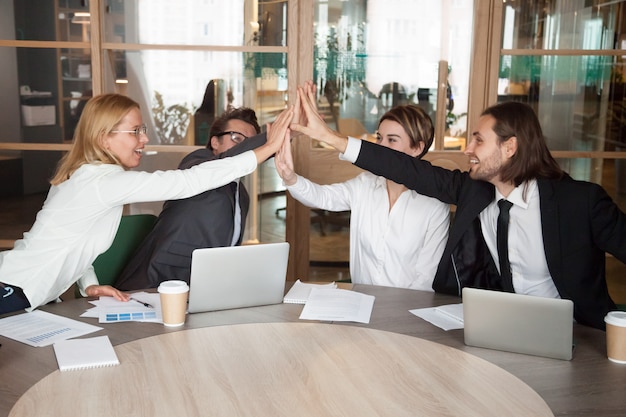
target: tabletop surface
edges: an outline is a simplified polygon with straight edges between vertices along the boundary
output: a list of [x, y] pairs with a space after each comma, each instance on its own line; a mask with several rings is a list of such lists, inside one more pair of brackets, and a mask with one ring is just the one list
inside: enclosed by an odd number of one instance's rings
[[[288, 345], [288, 350], [303, 352], [297, 359], [301, 371], [316, 367], [310, 361], [314, 350], [321, 351], [321, 333], [328, 332], [333, 338], [352, 337], [372, 343], [382, 339], [382, 348], [393, 351], [395, 355], [388, 355], [382, 363], [398, 355], [397, 345], [402, 346], [403, 363], [418, 363], [432, 356], [419, 354], [421, 350], [451, 351], [423, 341], [429, 341], [454, 348], [452, 355], [445, 354], [446, 358], [476, 361], [484, 364], [483, 368], [497, 376], [479, 380], [503, 388], [517, 380], [522, 391], [529, 387], [539, 395], [555, 415], [608, 416], [623, 416], [626, 408], [626, 396], [622, 393], [626, 384], [626, 367], [606, 360], [605, 332], [574, 324], [574, 341], [576, 345], [572, 362], [464, 346], [462, 330], [444, 331], [410, 313], [410, 309], [461, 302], [460, 298], [427, 292], [375, 286], [355, 285], [353, 290], [376, 296], [370, 324], [352, 323], [314, 323], [298, 320], [303, 305], [283, 304], [189, 315], [185, 325], [176, 329], [167, 328], [161, 324], [132, 322], [99, 325], [105, 329], [88, 336], [108, 335], [116, 349], [121, 361], [144, 349], [157, 349], [168, 344], [187, 346], [192, 344], [180, 342], [180, 338], [197, 338], [208, 341], [198, 346], [213, 345], [214, 335], [221, 331], [219, 339], [239, 336], [229, 330], [262, 328], [277, 341], [290, 326], [249, 326], [217, 327], [237, 324], [282, 323], [318, 324], [318, 326], [300, 326], [312, 335]], [[34, 348], [0, 336], [2, 346], [0, 350], [0, 416], [7, 415], [15, 405], [16, 416], [26, 402], [16, 405], [23, 394], [25, 400], [39, 388], [45, 388], [47, 383], [63, 377], [58, 368], [52, 347]], [[94, 324], [96, 320], [79, 318], [80, 314], [91, 306], [84, 298], [45, 306], [42, 310]], [[354, 389], [361, 396], [375, 398], [364, 382]], [[106, 368], [106, 372], [126, 372], [124, 366]], [[383, 336], [367, 329], [381, 330], [399, 334]], [[217, 345], [237, 349], [238, 344], [224, 342]], [[155, 336], [168, 343], [151, 343], [150, 336]], [[466, 410], [459, 414], [448, 408], [446, 415], [468, 415]], [[512, 378], [505, 384], [498, 384], [498, 377]], [[368, 353], [360, 352], [360, 361], [366, 361]], [[424, 382], [424, 375], [411, 382], [419, 384]], [[397, 366], [393, 369], [420, 369], [417, 365], [405, 368]], [[531, 401], [540, 410], [543, 401]], [[87, 373], [85, 377], [90, 382], [94, 374]], [[432, 374], [429, 378], [436, 381], [438, 374]], [[349, 347], [356, 350], [355, 344], [350, 342]], [[24, 415], [45, 415], [33, 412]], [[363, 381], [370, 379], [366, 375], [362, 375]], [[495, 395], [490, 399], [496, 406]], [[141, 361], [150, 361], [144, 355]], [[448, 367], [445, 361], [439, 367]], [[380, 384], [374, 384], [379, 393]], [[288, 389], [281, 394], [287, 397]], [[543, 415], [539, 411], [531, 415]], [[350, 373], [349, 379], [357, 378]], [[502, 373], [496, 366], [507, 372]], [[198, 329], [191, 332], [180, 331]], [[76, 396], [66, 399], [72, 401]], [[399, 335], [414, 336], [408, 338]]]
[[108, 368], [52, 373], [34, 386], [21, 397], [11, 412], [10, 416], [126, 416], [332, 416], [454, 416], [499, 417], [504, 415], [527, 416], [552, 416], [550, 409], [538, 394], [512, 374], [473, 355], [418, 338], [378, 330], [317, 323], [258, 323], [192, 329], [138, 340], [116, 347], [120, 365]]

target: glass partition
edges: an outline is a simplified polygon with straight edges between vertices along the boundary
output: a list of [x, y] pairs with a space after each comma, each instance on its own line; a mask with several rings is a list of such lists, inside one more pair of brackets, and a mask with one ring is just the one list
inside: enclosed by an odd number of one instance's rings
[[614, 40], [615, 33], [621, 29], [621, 19], [616, 19], [621, 15], [624, 5], [624, 1], [587, 0], [543, 0], [533, 1], [503, 0], [503, 21], [504, 25], [503, 40], [503, 48], [509, 49], [559, 50], [575, 49], [613, 49], [615, 41], [622, 42], [623, 37]]
[[[504, 1], [503, 8], [502, 54], [500, 60], [498, 90], [498, 102], [514, 100], [528, 102], [539, 116], [549, 148], [554, 151], [597, 152], [626, 151], [624, 107], [624, 63], [626, 34], [622, 33], [626, 20], [625, 1], [542, 1], [530, 2]], [[603, 184], [606, 179], [603, 158], [560, 158], [558, 163], [575, 178]], [[619, 195], [626, 191], [619, 183], [616, 190]], [[622, 163], [617, 160], [617, 168]]]
[[[405, 103], [413, 103], [423, 107], [440, 127], [436, 134], [450, 137], [450, 148], [459, 148], [459, 140], [451, 137], [461, 137], [461, 148], [465, 143], [467, 124], [466, 116], [468, 101], [473, 5], [473, 0], [434, 2], [410, 2], [395, 0], [361, 0], [348, 2], [336, 0], [320, 0], [315, 2], [314, 47], [314, 78], [320, 98], [319, 108], [331, 124], [343, 133], [358, 137], [367, 137], [375, 132], [380, 117], [393, 106]], [[440, 93], [446, 95], [441, 105], [438, 101]], [[441, 81], [445, 88], [439, 87]]]
[[104, 42], [117, 43], [139, 43], [143, 44], [237, 46], [251, 45], [262, 46], [287, 46], [287, 0], [266, 2], [237, 0], [221, 1], [191, 0], [178, 0], [174, 2], [170, 0], [117, 0], [107, 2], [104, 9]]

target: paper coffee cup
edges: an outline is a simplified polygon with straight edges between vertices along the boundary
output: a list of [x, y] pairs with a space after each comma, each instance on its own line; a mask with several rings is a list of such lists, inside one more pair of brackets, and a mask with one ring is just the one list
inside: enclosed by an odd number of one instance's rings
[[607, 345], [607, 355], [609, 360], [617, 363], [626, 364], [626, 312], [620, 311], [612, 311], [605, 316]]
[[157, 290], [160, 295], [161, 306], [163, 322], [165, 326], [180, 326], [184, 324], [186, 315], [189, 286], [185, 281], [177, 280], [169, 280], [161, 283]]

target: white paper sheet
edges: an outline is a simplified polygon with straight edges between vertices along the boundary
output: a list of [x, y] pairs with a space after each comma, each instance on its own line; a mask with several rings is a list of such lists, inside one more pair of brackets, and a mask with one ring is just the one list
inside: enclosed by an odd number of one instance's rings
[[337, 288], [336, 282], [325, 284], [303, 283], [298, 279], [289, 290], [284, 297], [283, 301], [284, 303], [301, 304], [305, 304], [308, 299], [310, 292], [312, 288]]
[[350, 321], [364, 323], [369, 323], [375, 297], [368, 295], [348, 290], [323, 288], [312, 288], [306, 303], [299, 318], [307, 320], [336, 321]]
[[[111, 323], [129, 321], [152, 322], [162, 322], [162, 318], [160, 302], [160, 295], [157, 293], [138, 292], [132, 294], [133, 300], [127, 302], [119, 301], [112, 297], [100, 297], [98, 300], [90, 301], [95, 307], [88, 310], [80, 316], [83, 317], [98, 318], [99, 323]], [[150, 304], [153, 307], [146, 307], [142, 303]]]
[[58, 341], [64, 340], [92, 333], [102, 329], [101, 327], [88, 324], [78, 321], [39, 310], [35, 310], [31, 312], [20, 314], [0, 319], [0, 335], [7, 337], [34, 347], [48, 346]]
[[445, 330], [460, 329], [464, 328], [462, 303], [457, 304], [452, 304], [435, 307], [408, 310], [413, 314]]

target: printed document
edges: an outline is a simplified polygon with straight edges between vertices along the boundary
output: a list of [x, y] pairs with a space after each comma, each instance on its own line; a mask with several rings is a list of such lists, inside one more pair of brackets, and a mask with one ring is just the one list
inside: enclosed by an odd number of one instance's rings
[[341, 289], [321, 288], [312, 288], [299, 318], [307, 320], [336, 321], [350, 321], [364, 323], [369, 323], [375, 297], [368, 295], [348, 290]]
[[34, 347], [38, 347], [47, 346], [59, 341], [88, 334], [102, 329], [103, 328], [85, 323], [39, 310], [35, 310], [31, 312], [15, 315], [0, 319], [0, 335], [7, 337]]

